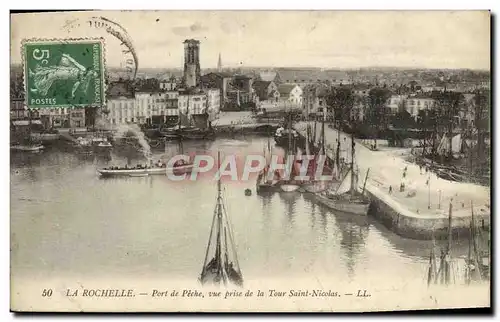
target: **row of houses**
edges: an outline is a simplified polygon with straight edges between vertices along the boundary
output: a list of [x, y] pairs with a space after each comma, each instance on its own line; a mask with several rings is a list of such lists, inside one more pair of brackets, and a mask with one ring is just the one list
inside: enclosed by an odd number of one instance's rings
[[202, 128], [208, 126], [207, 121], [211, 122], [218, 118], [221, 104], [220, 93], [219, 89], [215, 88], [192, 88], [188, 89], [182, 88], [178, 88], [174, 80], [161, 82], [159, 89], [145, 87], [137, 89], [130, 89], [126, 83], [119, 83], [113, 84], [108, 93], [107, 102], [107, 107], [103, 116], [104, 120], [111, 125], [117, 125], [129, 123], [146, 124], [176, 124], [181, 122]]
[[86, 121], [86, 112], [84, 108], [59, 108], [55, 109], [51, 108], [42, 108], [35, 110], [28, 110], [26, 106], [23, 98], [12, 98], [10, 102], [10, 118], [13, 125], [25, 123], [27, 121], [39, 123], [46, 129], [53, 128], [79, 128], [87, 126]]
[[[177, 124], [183, 116], [185, 123], [202, 128], [208, 126], [208, 123], [218, 118], [220, 107], [220, 93], [218, 89], [199, 89], [195, 88], [189, 89], [177, 88], [177, 84], [170, 79], [159, 84], [159, 89], [146, 86], [137, 89], [124, 82], [111, 83], [108, 88], [106, 107], [101, 112], [101, 120], [111, 126], [130, 123], [143, 124]], [[28, 120], [40, 120], [45, 128], [81, 128], [95, 125], [95, 114], [90, 113], [83, 108], [43, 108], [30, 111], [26, 108], [24, 98], [15, 99], [11, 100], [11, 121]]]
[[278, 105], [287, 104], [302, 105], [302, 88], [297, 84], [282, 83], [277, 85], [275, 81], [255, 80], [253, 77], [245, 75], [235, 75], [224, 72], [212, 72], [201, 76], [201, 88], [216, 88], [220, 90], [221, 110], [237, 110], [257, 108], [273, 103]]
[[[429, 93], [419, 92], [410, 94], [392, 94], [386, 101], [385, 107], [390, 115], [394, 115], [406, 111], [416, 122], [421, 110], [433, 110], [439, 106], [435, 99], [431, 97]], [[330, 87], [324, 84], [310, 85], [305, 87], [303, 101], [304, 115], [313, 115], [325, 112], [333, 114], [333, 107], [327, 104], [327, 97], [330, 92]], [[369, 87], [353, 85], [351, 88], [355, 96], [354, 105], [351, 111], [351, 116], [358, 120], [363, 121], [366, 116], [369, 105], [368, 97], [369, 95]], [[473, 125], [476, 111], [475, 105], [474, 94], [465, 93], [463, 102], [456, 116], [458, 122]]]

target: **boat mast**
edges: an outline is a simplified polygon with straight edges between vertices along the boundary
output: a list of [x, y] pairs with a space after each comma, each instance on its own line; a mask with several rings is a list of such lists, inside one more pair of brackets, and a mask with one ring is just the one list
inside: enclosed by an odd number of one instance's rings
[[335, 160], [337, 167], [337, 171], [341, 172], [340, 171], [340, 145], [341, 147], [340, 138], [340, 133], [341, 121], [339, 120], [337, 120], [338, 125], [337, 130], [337, 146], [335, 158], [337, 159]]
[[434, 262], [433, 260], [435, 255], [434, 252], [434, 247], [431, 248], [431, 249], [429, 261], [429, 265], [428, 274], [427, 283], [429, 286], [432, 282], [434, 278], [434, 273], [435, 271], [434, 266]]
[[478, 273], [479, 278], [481, 281], [482, 277], [482, 273], [479, 264], [480, 266], [480, 259], [478, 258], [479, 254], [477, 243], [477, 239], [475, 221], [473, 206], [472, 200], [471, 202], [471, 237], [472, 247], [471, 251], [472, 259]]
[[354, 195], [356, 191], [355, 182], [354, 163], [355, 144], [353, 135], [351, 132], [351, 186], [350, 193], [351, 191], [351, 196], [355, 196]]
[[446, 284], [449, 284], [451, 280], [451, 258], [452, 236], [452, 201], [450, 201], [449, 207], [448, 228], [448, 242], [447, 249], [444, 260], [445, 260], [445, 280]]
[[[310, 101], [305, 99], [304, 104], [308, 105], [306, 107], [306, 141], [305, 143], [306, 155], [310, 155], [310, 150], [309, 143], [310, 133], [309, 114], [309, 104], [306, 104]], [[312, 93], [312, 89], [310, 88], [309, 87], [306, 93], [307, 96], [310, 100], [310, 94]]]
[[[216, 244], [216, 260], [218, 264], [218, 271], [223, 280], [225, 285], [226, 281], [224, 274], [224, 269], [222, 257], [222, 246], [221, 233], [223, 232], [222, 221], [222, 202], [221, 183], [221, 179], [219, 175], [217, 186], [218, 191], [217, 204], [217, 218], [218, 232]], [[219, 174], [220, 172], [220, 152], [218, 152], [218, 156]]]
[[322, 128], [321, 129], [321, 142], [322, 148], [321, 146], [322, 155], [325, 155], [326, 157], [325, 146], [325, 127], [326, 111], [326, 106], [323, 110]]
[[[291, 119], [291, 114], [289, 110], [287, 115], [288, 121], [288, 153], [290, 153], [292, 149], [292, 135], [291, 130], [292, 132]], [[286, 100], [285, 102], [285, 111], [287, 111]]]

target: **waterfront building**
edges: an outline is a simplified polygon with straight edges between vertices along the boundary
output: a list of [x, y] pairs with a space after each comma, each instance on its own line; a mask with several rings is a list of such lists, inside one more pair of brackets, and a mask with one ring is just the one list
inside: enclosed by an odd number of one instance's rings
[[280, 95], [280, 100], [283, 100], [295, 105], [300, 106], [302, 106], [302, 97], [303, 91], [298, 85], [294, 84], [281, 84], [279, 85], [278, 86], [278, 91]]
[[199, 89], [184, 89], [180, 91], [178, 98], [178, 110], [180, 121], [181, 126], [192, 126], [200, 128], [206, 128], [208, 125], [208, 117], [206, 113], [207, 107], [207, 94]]
[[176, 76], [171, 76], [171, 77], [165, 80], [160, 81], [159, 85], [159, 89], [163, 91], [172, 91], [176, 90], [177, 86], [177, 81], [175, 77]]
[[119, 81], [108, 84], [107, 97], [106, 110], [103, 116], [106, 122], [110, 125], [117, 125], [129, 123], [134, 123], [136, 120], [135, 113], [135, 90], [130, 83]]
[[69, 111], [69, 127], [72, 128], [84, 128], [86, 123], [85, 121], [86, 117], [85, 108], [71, 108]]
[[204, 91], [207, 97], [206, 112], [209, 115], [208, 120], [211, 122], [215, 120], [219, 117], [221, 101], [220, 92], [218, 89], [204, 89]]
[[302, 104], [304, 117], [309, 114], [310, 117], [313, 117], [318, 114], [323, 113], [323, 110], [327, 107], [326, 98], [329, 92], [329, 87], [324, 84], [310, 84], [305, 86], [303, 92], [303, 100]]
[[[30, 115], [29, 111], [25, 105], [25, 103], [24, 98], [12, 98], [10, 101], [10, 117], [11, 121], [18, 120], [29, 119]], [[37, 110], [32, 110], [31, 117], [34, 118], [39, 118], [39, 115]]]
[[400, 112], [405, 109], [407, 95], [400, 95], [394, 94], [396, 95], [391, 95], [391, 96], [387, 101], [387, 108], [389, 109], [391, 114], [396, 114]]
[[68, 108], [56, 108], [58, 109], [50, 108], [40, 108], [39, 111], [40, 119], [45, 129], [46, 128], [69, 128], [70, 126], [69, 113]]
[[269, 81], [258, 80], [254, 81], [252, 86], [255, 94], [255, 96], [258, 101], [275, 100], [279, 99], [279, 94], [277, 85], [272, 81]]
[[434, 109], [436, 105], [436, 104], [435, 100], [427, 95], [423, 94], [415, 94], [417, 95], [412, 95], [407, 98], [407, 101], [405, 105], [406, 110], [410, 115], [416, 119], [418, 115], [420, 110]]
[[220, 93], [220, 108], [223, 109], [224, 105], [228, 100], [228, 92], [230, 89], [230, 84], [232, 80], [233, 75], [229, 73], [225, 72], [218, 72], [216, 73], [212, 72], [201, 76], [201, 87], [204, 88], [215, 89], [219, 89]]
[[[111, 125], [117, 125], [130, 123], [143, 124], [169, 124], [178, 122], [178, 99], [179, 93], [176, 89], [172, 90], [173, 85], [165, 86], [160, 82], [158, 87], [147, 85], [152, 82], [144, 82], [143, 86], [133, 90], [125, 83], [113, 83], [108, 91], [107, 110], [106, 120]], [[170, 81], [163, 84], [172, 84]]]

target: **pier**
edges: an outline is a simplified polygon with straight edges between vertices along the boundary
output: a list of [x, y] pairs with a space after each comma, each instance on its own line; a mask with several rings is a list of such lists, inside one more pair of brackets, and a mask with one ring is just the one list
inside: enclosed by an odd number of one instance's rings
[[[452, 203], [452, 234], [456, 236], [464, 236], [468, 233], [472, 211], [471, 202], [474, 208], [474, 215], [479, 226], [490, 227], [490, 188], [470, 183], [455, 182], [439, 178], [433, 173], [429, 172], [415, 164], [404, 159], [404, 149], [399, 149], [380, 151], [372, 151], [355, 139], [356, 159], [360, 177], [364, 177], [369, 167], [370, 173], [367, 182], [365, 192], [372, 201], [370, 214], [382, 223], [389, 229], [401, 236], [414, 239], [446, 238], [448, 231], [449, 204]], [[337, 130], [325, 126], [326, 154], [333, 160], [338, 137]], [[341, 149], [350, 151], [351, 139], [349, 135], [340, 132]], [[300, 135], [305, 136], [307, 122], [298, 122], [294, 127]], [[400, 186], [404, 179], [405, 190], [400, 192]], [[317, 138], [321, 127], [317, 126]], [[403, 172], [407, 173], [403, 179]]]

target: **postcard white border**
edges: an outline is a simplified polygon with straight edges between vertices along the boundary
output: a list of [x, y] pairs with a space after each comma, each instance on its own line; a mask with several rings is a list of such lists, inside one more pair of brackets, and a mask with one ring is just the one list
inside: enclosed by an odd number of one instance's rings
[[[329, 1], [314, 0], [304, 1], [291, 0], [274, 3], [263, 0], [241, 3], [220, 0], [207, 2], [202, 0], [177, 2], [151, 1], [134, 1], [126, 0], [119, 2], [106, 2], [91, 0], [84, 2], [91, 8], [100, 8], [108, 10], [126, 9], [130, 10], [165, 9], [286, 9], [318, 9], [357, 10], [366, 9], [389, 10], [399, 9], [422, 10], [432, 9], [436, 10], [451, 9], [465, 10], [478, 9], [492, 9], [492, 12], [498, 15], [500, 10], [500, 2], [493, 0], [477, 0], [473, 1], [461, 0], [444, 1], [426, 0], [411, 2], [393, 0], [380, 2], [371, 1], [351, 0], [333, 4]], [[2, 230], [3, 244], [1, 248], [3, 281], [2, 286], [2, 321], [9, 321], [15, 318], [9, 311], [9, 247], [10, 243], [9, 218], [10, 184], [8, 180], [2, 180], [1, 205], [3, 209], [3, 215], [4, 221], [0, 228]], [[2, 43], [4, 50], [0, 51], [5, 58], [0, 68], [3, 69], [2, 87], [3, 102], [9, 102], [8, 84], [9, 80], [9, 55], [10, 23], [9, 19], [4, 19], [1, 30], [4, 37]], [[81, 9], [81, 3], [46, 0], [42, 4], [48, 8], [68, 8]], [[16, 4], [18, 8], [32, 9], [40, 7], [40, 2], [31, 0]], [[1, 127], [3, 134], [0, 138], [6, 152], [9, 142], [8, 126]], [[2, 168], [7, 172], [10, 166], [9, 154], [2, 154], [0, 160]], [[144, 320], [148, 317], [140, 316], [129, 316], [123, 316], [128, 320]], [[60, 321], [70, 321], [79, 317], [71, 316], [58, 317]], [[498, 132], [494, 139], [496, 149], [500, 141]], [[107, 319], [103, 316], [93, 316], [92, 319], [97, 321]], [[498, 42], [498, 32], [494, 32], [495, 37], [494, 44]], [[336, 316], [335, 319], [342, 318], [353, 318], [348, 316]], [[253, 317], [260, 320], [274, 317]], [[497, 84], [495, 84], [494, 93], [498, 92]], [[495, 192], [495, 199], [497, 200], [499, 192]], [[7, 118], [8, 109], [4, 112]], [[495, 120], [498, 121], [498, 112]], [[6, 13], [7, 8], [2, 8]], [[2, 6], [8, 2], [2, 2]], [[498, 16], [496, 24], [498, 27]], [[422, 320], [427, 317], [423, 316]]]

